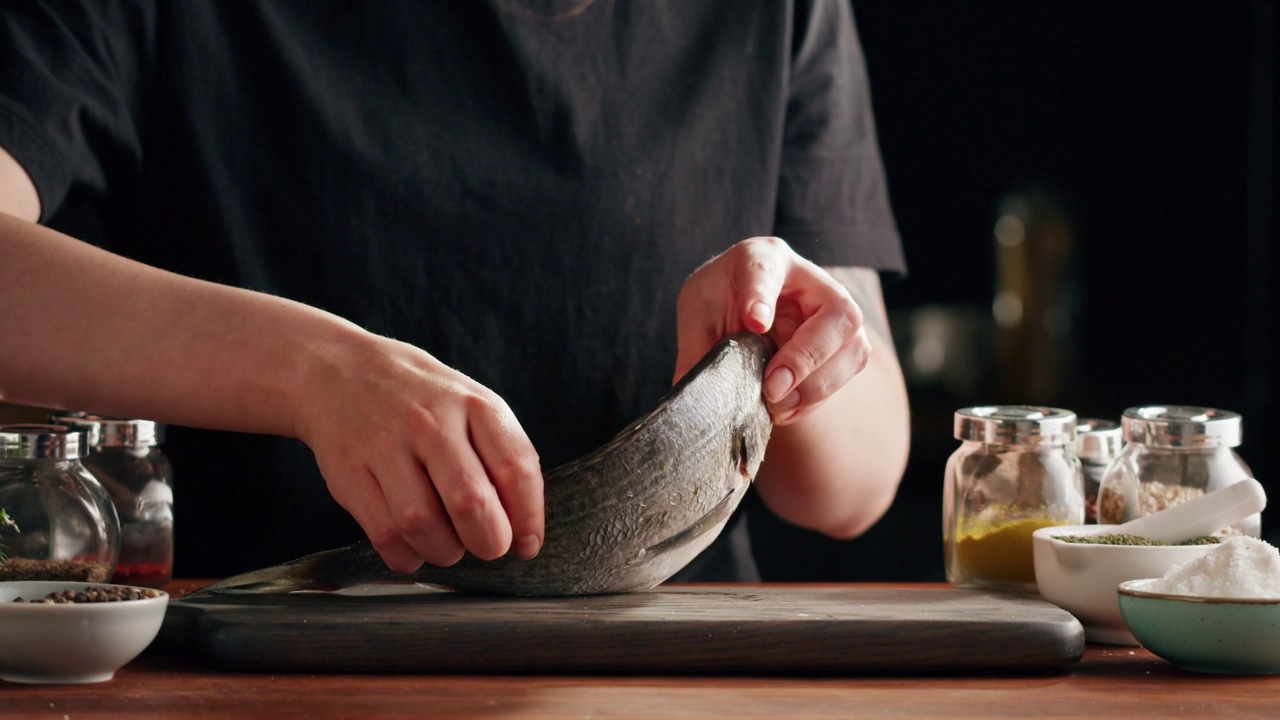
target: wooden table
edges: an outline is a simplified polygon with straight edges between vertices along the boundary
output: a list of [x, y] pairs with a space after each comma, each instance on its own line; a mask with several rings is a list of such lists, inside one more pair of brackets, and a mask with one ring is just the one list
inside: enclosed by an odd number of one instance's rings
[[[42, 686], [0, 683], [0, 718], [270, 718], [291, 717], [344, 718], [843, 718], [865, 716], [972, 718], [1048, 716], [1085, 718], [1166, 716], [1232, 718], [1280, 718], [1280, 676], [1237, 677], [1182, 672], [1140, 648], [1088, 646], [1084, 658], [1064, 672], [1025, 676], [872, 676], [828, 678], [341, 675], [282, 675], [221, 672], [186, 659], [147, 654], [122, 669], [112, 681], [92, 685]], [[201, 582], [175, 582], [171, 588], [176, 597]]]

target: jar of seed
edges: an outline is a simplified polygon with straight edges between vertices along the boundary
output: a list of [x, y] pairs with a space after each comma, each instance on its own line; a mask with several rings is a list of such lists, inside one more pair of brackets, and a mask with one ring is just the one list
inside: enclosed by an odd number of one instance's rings
[[107, 492], [81, 462], [90, 449], [86, 432], [59, 425], [13, 424], [0, 426], [0, 580], [36, 580], [104, 582], [111, 578], [119, 553], [119, 520]]
[[954, 435], [962, 444], [947, 461], [943, 498], [943, 530], [947, 579], [958, 586], [1034, 592], [1036, 588], [1031, 534], [1040, 527], [1083, 524], [1085, 510], [1081, 464], [1072, 449], [1076, 435], [1077, 419], [1075, 413], [1057, 408], [1029, 406], [985, 406], [960, 409], [954, 415]]
[[1122, 430], [1120, 423], [1110, 420], [1088, 418], [1080, 420], [1077, 426], [1077, 435], [1073, 450], [1082, 463], [1086, 509], [1086, 523], [1097, 523], [1098, 496], [1104, 471], [1109, 464], [1119, 453], [1123, 446]]
[[[1145, 406], [1126, 409], [1120, 418], [1126, 446], [1105, 469], [1100, 487], [1098, 523], [1116, 524], [1153, 513], [1253, 476], [1251, 470], [1235, 450], [1242, 441], [1242, 417], [1235, 412], [1195, 406]], [[1261, 532], [1261, 517], [1256, 513], [1221, 531], [1258, 537]]]
[[107, 490], [120, 518], [121, 530], [120, 552], [112, 582], [145, 587], [160, 588], [172, 578], [174, 553], [173, 474], [170, 463], [159, 447], [163, 440], [164, 425], [148, 420], [123, 418], [83, 413], [53, 415], [50, 420], [88, 431], [94, 451], [83, 460], [83, 464]]

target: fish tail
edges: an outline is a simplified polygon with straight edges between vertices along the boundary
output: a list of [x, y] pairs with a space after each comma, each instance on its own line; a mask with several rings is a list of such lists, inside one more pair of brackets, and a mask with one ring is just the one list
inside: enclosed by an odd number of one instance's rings
[[329, 592], [376, 579], [376, 568], [386, 566], [371, 564], [371, 558], [376, 561], [376, 554], [366, 541], [352, 545], [315, 553], [281, 564], [236, 575], [201, 588], [185, 596], [189, 598], [218, 594], [273, 594], [303, 591]]

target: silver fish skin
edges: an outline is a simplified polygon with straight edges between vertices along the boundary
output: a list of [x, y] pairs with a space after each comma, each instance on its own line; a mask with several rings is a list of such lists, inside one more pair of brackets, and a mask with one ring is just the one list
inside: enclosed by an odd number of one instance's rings
[[678, 572], [717, 537], [744, 496], [759, 469], [773, 425], [762, 395], [763, 370], [773, 350], [770, 340], [752, 333], [737, 333], [719, 341], [652, 411], [632, 424], [604, 446], [545, 475], [546, 536], [540, 554], [526, 561], [511, 554], [488, 562], [469, 555], [450, 567], [426, 566], [408, 575], [389, 570], [368, 541], [305, 556], [287, 563], [231, 577], [190, 594], [188, 598], [215, 593], [280, 593], [302, 591], [332, 591], [369, 583], [395, 582], [428, 584], [462, 592], [522, 596], [569, 596], [626, 592], [654, 587]]

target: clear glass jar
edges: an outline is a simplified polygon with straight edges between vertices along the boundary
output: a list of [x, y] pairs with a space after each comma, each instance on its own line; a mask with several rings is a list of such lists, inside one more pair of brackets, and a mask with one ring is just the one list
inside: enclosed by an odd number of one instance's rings
[[1085, 522], [1090, 524], [1097, 523], [1098, 497], [1104, 472], [1109, 464], [1120, 452], [1124, 444], [1121, 425], [1115, 421], [1089, 418], [1079, 420], [1077, 427], [1077, 435], [1073, 450], [1082, 463], [1086, 509], [1085, 514]]
[[[1126, 409], [1121, 417], [1125, 447], [1105, 470], [1099, 497], [1098, 523], [1116, 524], [1149, 514], [1251, 477], [1252, 471], [1234, 449], [1241, 444], [1242, 418], [1238, 413], [1210, 408], [1184, 406], [1147, 406]], [[1261, 532], [1261, 515], [1255, 513], [1223, 531], [1259, 537]]]
[[943, 529], [947, 579], [958, 586], [1034, 592], [1036, 588], [1031, 534], [1041, 527], [1084, 523], [1084, 499], [1081, 463], [1072, 450], [1078, 420], [1073, 412], [1056, 408], [1023, 406], [965, 407], [954, 414], [954, 435], [962, 444], [947, 461], [943, 500]]
[[119, 521], [111, 500], [102, 486], [80, 462], [89, 449], [86, 433], [57, 425], [23, 424], [0, 426], [0, 506], [8, 520], [0, 528], [0, 545], [4, 558], [0, 565], [0, 580], [38, 580], [104, 582], [111, 577], [119, 554]]
[[160, 588], [172, 578], [174, 549], [173, 474], [171, 464], [159, 447], [163, 440], [164, 426], [151, 420], [131, 419], [81, 413], [52, 416], [52, 421], [87, 430], [94, 451], [83, 460], [84, 465], [107, 490], [119, 516], [121, 527], [120, 555], [112, 580], [122, 584]]

